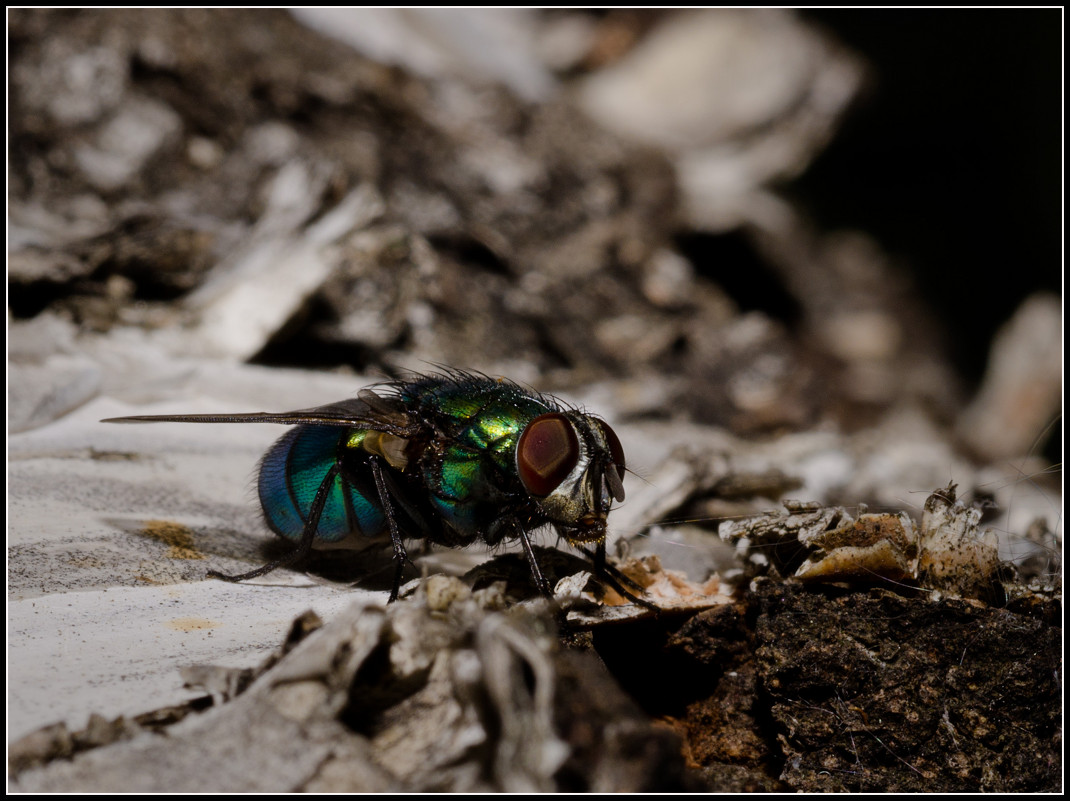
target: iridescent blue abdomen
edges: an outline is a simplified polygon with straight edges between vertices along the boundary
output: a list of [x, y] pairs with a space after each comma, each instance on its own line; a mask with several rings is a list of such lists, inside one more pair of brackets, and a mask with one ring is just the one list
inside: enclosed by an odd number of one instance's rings
[[[274, 444], [261, 461], [259, 473], [258, 492], [266, 522], [275, 533], [294, 541], [300, 540], [314, 500], [328, 474], [347, 450], [347, 444], [364, 432], [331, 426], [299, 425], [289, 431]], [[387, 523], [371, 478], [361, 482], [359, 473], [350, 476], [357, 484], [337, 472], [327, 488], [326, 500], [315, 537], [324, 544], [337, 544], [354, 534], [371, 538], [387, 534]]]

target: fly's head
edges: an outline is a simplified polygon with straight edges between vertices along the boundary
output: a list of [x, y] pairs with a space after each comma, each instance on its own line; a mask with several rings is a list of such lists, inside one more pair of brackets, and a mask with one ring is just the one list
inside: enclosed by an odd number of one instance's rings
[[609, 425], [597, 418], [574, 411], [547, 413], [534, 418], [522, 432], [517, 443], [516, 462], [519, 479], [546, 518], [553, 523], [570, 544], [599, 543], [605, 540], [607, 516], [613, 501], [624, 501], [623, 480], [625, 460], [621, 443]]

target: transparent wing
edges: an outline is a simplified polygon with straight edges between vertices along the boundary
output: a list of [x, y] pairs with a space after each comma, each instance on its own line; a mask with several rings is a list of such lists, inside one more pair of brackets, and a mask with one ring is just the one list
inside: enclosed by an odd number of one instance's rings
[[147, 415], [110, 418], [100, 421], [108, 423], [273, 423], [289, 425], [304, 424], [365, 428], [403, 435], [415, 433], [418, 425], [401, 401], [395, 398], [379, 396], [369, 390], [360, 390], [357, 398], [345, 400], [310, 409], [275, 413], [265, 412], [210, 414]]

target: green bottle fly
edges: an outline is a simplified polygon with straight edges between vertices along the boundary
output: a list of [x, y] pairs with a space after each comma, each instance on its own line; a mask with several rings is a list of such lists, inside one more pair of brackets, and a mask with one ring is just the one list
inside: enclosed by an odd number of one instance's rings
[[[297, 544], [295, 550], [276, 561], [235, 577], [213, 572], [209, 574], [235, 582], [259, 576], [306, 556], [314, 548], [362, 547], [374, 539], [392, 543], [396, 568], [390, 601], [397, 599], [406, 554], [404, 539], [423, 539], [446, 546], [463, 546], [479, 541], [492, 545], [508, 539], [521, 540], [537, 585], [544, 594], [550, 594], [530, 544], [530, 531], [548, 525], [592, 559], [598, 572], [619, 590], [624, 577], [605, 563], [606, 520], [613, 502], [624, 500], [625, 457], [618, 437], [605, 421], [502, 379], [456, 371], [389, 383], [360, 391], [357, 398], [302, 411], [211, 415], [168, 415], [113, 418], [104, 422], [264, 422], [294, 425], [265, 455], [259, 467], [258, 492], [265, 520], [275, 533]], [[650, 605], [625, 590], [624, 595], [646, 606]]]

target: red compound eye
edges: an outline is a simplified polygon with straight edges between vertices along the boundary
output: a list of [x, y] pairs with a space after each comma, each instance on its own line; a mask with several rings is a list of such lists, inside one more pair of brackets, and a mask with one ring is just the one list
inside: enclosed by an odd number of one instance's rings
[[576, 466], [580, 453], [577, 435], [572, 425], [564, 415], [559, 413], [548, 413], [535, 418], [523, 431], [518, 442], [516, 459], [519, 477], [527, 490], [534, 496], [546, 496], [553, 492]]

